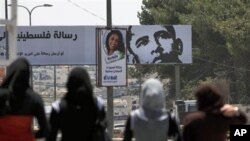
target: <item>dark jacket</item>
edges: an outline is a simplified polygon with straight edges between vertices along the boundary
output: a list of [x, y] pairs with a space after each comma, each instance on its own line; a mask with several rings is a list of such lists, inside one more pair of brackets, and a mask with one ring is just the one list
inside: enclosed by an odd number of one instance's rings
[[184, 117], [183, 123], [184, 125], [183, 133], [183, 137], [184, 141], [226, 141], [229, 130], [230, 125], [233, 124], [245, 124], [247, 121], [246, 115], [243, 112], [239, 111], [239, 115], [233, 115], [229, 117], [225, 116], [224, 115], [223, 111], [221, 111], [222, 107], [226, 106], [225, 105], [223, 94], [219, 88], [218, 86], [211, 84], [205, 84], [207, 83], [200, 85], [197, 89], [194, 94], [197, 100], [198, 110], [197, 112], [191, 113]]
[[[1, 126], [0, 127], [2, 132], [6, 131], [5, 133], [1, 133], [0, 141], [4, 135], [7, 135], [3, 138], [7, 139], [22, 140], [21, 138], [26, 138], [27, 141], [32, 140], [33, 132], [30, 127], [32, 126], [33, 118], [37, 119], [39, 127], [39, 131], [35, 132], [34, 137], [37, 138], [45, 137], [48, 132], [48, 127], [47, 123], [44, 109], [44, 105], [41, 97], [37, 93], [33, 91], [29, 84], [30, 78], [30, 70], [29, 66], [30, 66], [29, 62], [24, 58], [18, 58], [12, 63], [8, 67], [6, 76], [1, 86], [1, 89], [9, 89], [10, 83], [12, 86], [12, 91], [8, 94], [10, 106], [10, 109], [5, 116], [0, 117]], [[9, 128], [4, 127], [8, 126]], [[15, 122], [15, 124], [11, 123]]]
[[[82, 68], [77, 67], [72, 70], [68, 78], [67, 83], [67, 89], [68, 91], [62, 99], [53, 103], [52, 106], [52, 112], [50, 118], [51, 131], [47, 141], [55, 141], [59, 130], [61, 131], [62, 137], [61, 141], [91, 141], [92, 135], [94, 128], [95, 122], [97, 118], [97, 114], [98, 108], [93, 95], [93, 90], [89, 76], [86, 70]], [[104, 108], [102, 112], [104, 118], [105, 114]]]
[[229, 133], [229, 128], [231, 124], [245, 124], [247, 121], [246, 115], [243, 113], [241, 111], [239, 116], [231, 117], [226, 117], [221, 114], [223, 113], [217, 112], [219, 113], [213, 112], [202, 112], [198, 111], [200, 112], [195, 112], [188, 115], [184, 118], [184, 128], [183, 135], [184, 141], [226, 141], [228, 133]]

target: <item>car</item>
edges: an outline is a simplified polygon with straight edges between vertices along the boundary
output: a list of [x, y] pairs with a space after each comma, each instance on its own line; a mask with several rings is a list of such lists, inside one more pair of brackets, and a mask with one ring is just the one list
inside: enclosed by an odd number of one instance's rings
[[114, 125], [113, 133], [113, 137], [116, 138], [123, 138], [123, 133], [125, 128], [125, 124], [121, 123], [117, 124]]

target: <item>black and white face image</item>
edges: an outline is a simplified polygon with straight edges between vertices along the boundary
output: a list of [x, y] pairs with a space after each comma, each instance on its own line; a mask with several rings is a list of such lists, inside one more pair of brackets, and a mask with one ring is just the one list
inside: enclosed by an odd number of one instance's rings
[[128, 29], [128, 37], [127, 41], [129, 42], [128, 47], [128, 63], [134, 64], [138, 63], [139, 64], [162, 63], [182, 63], [182, 60], [179, 58], [181, 54], [182, 56], [183, 50], [183, 44], [182, 39], [181, 39], [176, 36], [176, 32], [173, 26], [149, 26], [149, 28], [146, 28], [142, 26], [133, 26], [129, 28]]

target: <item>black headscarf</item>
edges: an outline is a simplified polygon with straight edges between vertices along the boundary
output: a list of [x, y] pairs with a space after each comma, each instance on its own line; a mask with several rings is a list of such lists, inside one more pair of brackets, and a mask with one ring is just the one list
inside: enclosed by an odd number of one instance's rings
[[39, 126], [39, 130], [35, 133], [35, 137], [38, 138], [45, 137], [48, 131], [48, 127], [45, 115], [43, 102], [41, 97], [37, 93], [32, 90], [29, 83], [30, 79], [30, 65], [29, 61], [25, 58], [20, 57], [13, 61], [7, 68], [7, 72], [6, 77], [5, 77], [1, 86], [3, 88], [11, 88], [8, 86], [11, 86], [12, 92], [11, 90], [10, 97], [11, 95], [10, 102], [10, 110], [8, 114], [11, 115], [32, 116], [36, 118], [38, 122]]
[[70, 73], [67, 82], [66, 86], [68, 91], [65, 97], [68, 102], [68, 103], [75, 104], [80, 106], [87, 105], [91, 107], [94, 106], [95, 108], [95, 103], [93, 93], [93, 89], [90, 78], [88, 72], [84, 69], [79, 67], [75, 67]]
[[[48, 138], [48, 141], [52, 140], [56, 140], [58, 130], [61, 130], [62, 138], [61, 140], [65, 141], [76, 140], [84, 140], [89, 141], [92, 139], [92, 135], [95, 125], [97, 117], [97, 108], [96, 99], [93, 94], [93, 90], [88, 72], [84, 68], [76, 67], [71, 70], [66, 83], [67, 92], [63, 98], [59, 103], [55, 102], [52, 106], [53, 107], [51, 115], [50, 114], [51, 133]], [[56, 108], [59, 106], [60, 109]]]
[[13, 86], [11, 87], [14, 95], [16, 96], [24, 94], [26, 90], [30, 87], [29, 81], [30, 77], [30, 72], [29, 67], [30, 65], [27, 59], [23, 58], [18, 58], [12, 62], [7, 68], [7, 72], [6, 77], [5, 77], [1, 86], [3, 88], [9, 88], [10, 84], [11, 85]]

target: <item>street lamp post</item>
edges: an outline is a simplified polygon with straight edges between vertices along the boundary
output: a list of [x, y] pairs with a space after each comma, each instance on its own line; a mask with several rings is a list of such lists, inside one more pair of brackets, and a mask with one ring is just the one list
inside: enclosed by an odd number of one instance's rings
[[[31, 27], [31, 20], [32, 22], [31, 17], [32, 13], [34, 10], [35, 9], [39, 7], [51, 7], [54, 5], [48, 4], [44, 4], [42, 5], [38, 5], [34, 7], [30, 10], [26, 7], [22, 5], [18, 5], [16, 6], [24, 8], [28, 11], [29, 17], [29, 24]], [[12, 6], [10, 3], [8, 6]]]
[[[41, 7], [51, 7], [54, 5], [48, 4], [44, 4], [42, 5], [38, 5], [34, 7], [30, 10], [26, 7], [22, 5], [17, 5], [17, 7], [21, 7], [27, 10], [27, 11], [29, 15], [29, 26], [31, 26], [31, 20], [32, 22], [31, 17], [32, 13], [36, 8]], [[33, 85], [33, 77], [31, 74], [31, 85]], [[31, 73], [32, 71], [32, 65], [30, 69], [31, 69]], [[10, 6], [12, 6], [12, 4], [7, 5]]]

